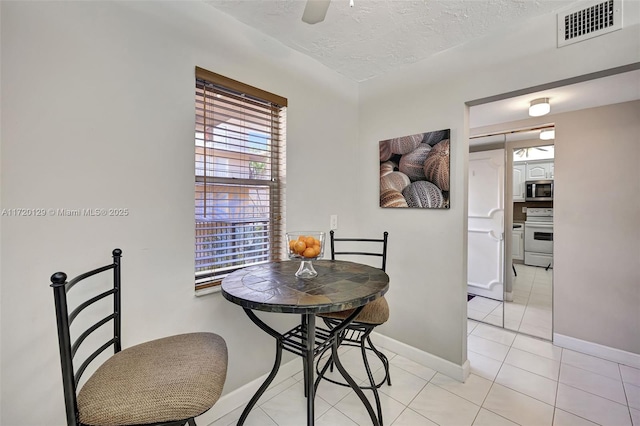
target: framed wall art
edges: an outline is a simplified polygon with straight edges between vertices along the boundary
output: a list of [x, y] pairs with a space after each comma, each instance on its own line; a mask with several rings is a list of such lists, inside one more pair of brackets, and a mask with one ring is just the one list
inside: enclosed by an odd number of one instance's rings
[[380, 207], [389, 208], [426, 208], [447, 209], [451, 206], [449, 201], [450, 181], [450, 129], [422, 133], [385, 140], [379, 142], [380, 167]]

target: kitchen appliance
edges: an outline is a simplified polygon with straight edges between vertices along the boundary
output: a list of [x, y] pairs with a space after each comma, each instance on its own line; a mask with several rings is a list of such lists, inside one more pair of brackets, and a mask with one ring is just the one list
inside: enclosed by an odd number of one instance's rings
[[525, 196], [526, 201], [553, 201], [554, 180], [536, 180], [534, 181], [526, 181], [525, 184], [526, 191]]
[[525, 222], [524, 261], [525, 265], [538, 266], [548, 268], [553, 266], [553, 208], [527, 208], [527, 218]]

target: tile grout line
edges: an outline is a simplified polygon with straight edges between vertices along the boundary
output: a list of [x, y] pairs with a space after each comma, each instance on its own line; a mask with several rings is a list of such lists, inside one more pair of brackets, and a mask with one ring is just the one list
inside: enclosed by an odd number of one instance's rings
[[564, 355], [564, 350], [565, 349], [561, 348], [559, 365], [558, 374], [558, 379], [556, 383], [556, 389], [554, 403], [554, 409], [552, 421], [555, 421], [556, 413], [558, 409], [557, 402], [558, 404], [558, 396], [560, 385], [560, 377], [562, 366], [562, 359]]
[[[556, 392], [556, 399], [553, 406], [555, 410], [557, 407], [557, 395], [560, 384], [579, 390], [586, 393], [606, 400], [620, 405], [624, 405], [619, 402], [603, 396], [599, 395], [569, 384], [564, 383], [560, 381], [560, 370], [559, 372], [557, 381], [536, 373], [506, 362], [506, 356], [505, 359], [501, 364], [499, 371], [496, 375], [496, 380], [505, 363], [511, 366], [543, 378], [555, 381], [557, 385]], [[563, 364], [576, 368], [589, 373], [595, 374], [606, 379], [617, 380], [610, 377], [585, 369], [563, 361], [564, 353], [564, 348], [561, 348], [561, 354], [559, 363], [561, 369]], [[547, 359], [553, 361], [555, 360], [518, 348], [514, 348], [512, 343], [509, 350], [512, 348]], [[509, 389], [527, 396], [549, 405], [549, 404], [534, 397], [532, 397], [517, 390], [504, 386]], [[620, 370], [620, 365], [618, 362], [617, 364], [620, 376], [622, 379], [622, 374]], [[624, 383], [621, 378], [621, 383], [626, 396], [626, 390], [624, 387]], [[627, 405], [630, 413], [630, 407], [627, 399]], [[491, 359], [495, 359], [482, 354], [479, 354]], [[482, 337], [476, 335], [475, 337], [482, 338]]]
[[[394, 419], [394, 422], [408, 409], [425, 418], [430, 421], [434, 422], [430, 419], [414, 410], [410, 408], [410, 405], [426, 387], [431, 381], [435, 375], [438, 373], [436, 372], [421, 388], [411, 400], [407, 404], [403, 404], [405, 408], [404, 408], [396, 419]], [[391, 425], [393, 424], [392, 422]]]
[[627, 393], [627, 388], [626, 388], [621, 368], [621, 364], [618, 363], [618, 368], [622, 383], [623, 390], [627, 404], [628, 411], [629, 413], [629, 417], [631, 421], [632, 426], [633, 424], [633, 417], [631, 411], [631, 407], [629, 399]]
[[[472, 424], [476, 421], [478, 413], [479, 415], [480, 410], [484, 409], [500, 417], [505, 419], [510, 422], [516, 423], [515, 421], [507, 418], [498, 413], [495, 412], [483, 406], [484, 405], [495, 384], [498, 377], [502, 369], [506, 362], [506, 355], [505, 358], [501, 363], [500, 367], [497, 372], [483, 400], [477, 415]], [[508, 354], [513, 347], [513, 343], [515, 342], [515, 337], [509, 346]], [[506, 388], [519, 393], [521, 393], [513, 389], [509, 388], [505, 386]], [[522, 395], [529, 396], [524, 394]], [[555, 406], [554, 409], [555, 412]], [[509, 365], [511, 364], [506, 364]]]
[[[513, 344], [515, 341], [515, 337], [509, 346], [509, 350], [507, 354], [501, 364], [488, 392], [483, 401], [481, 407], [482, 408], [495, 414], [511, 422], [516, 423], [514, 420], [507, 418], [484, 407], [484, 403], [485, 403], [488, 396], [495, 384], [502, 386], [512, 391], [533, 399], [544, 404], [551, 405], [536, 398], [526, 394], [517, 390], [501, 384], [497, 382], [498, 377], [504, 366], [506, 364], [510, 366], [527, 372], [533, 374], [537, 374], [510, 364], [505, 361], [507, 357], [509, 352], [514, 348]], [[556, 406], [555, 405], [555, 400], [554, 400], [552, 420], [551, 425], [553, 425], [553, 418], [554, 420]], [[539, 355], [526, 351], [523, 351], [531, 354], [539, 356]], [[556, 393], [557, 391], [557, 385], [556, 387]], [[515, 348], [519, 350], [521, 349]], [[558, 383], [556, 380], [556, 384]], [[537, 375], [543, 377], [543, 376]]]
[[[439, 373], [436, 372], [427, 380], [420, 376], [397, 365], [395, 367], [414, 377], [425, 381], [424, 385], [420, 388], [407, 404], [404, 403], [383, 392], [385, 396], [399, 403], [403, 408], [398, 415], [392, 420], [395, 421], [408, 409], [420, 416], [429, 419], [429, 421], [434, 421], [410, 408], [410, 406], [421, 392], [423, 392], [429, 382], [438, 388], [447, 392], [477, 406], [477, 404], [462, 396], [441, 387], [433, 382], [433, 378]], [[491, 382], [491, 384], [479, 407], [478, 411], [474, 417], [472, 424], [477, 420], [480, 410], [484, 409], [502, 418], [513, 421], [484, 407], [487, 399], [497, 381], [497, 379], [505, 364], [517, 368], [521, 368], [506, 362], [506, 355], [502, 361], [489, 357], [483, 354], [477, 354], [500, 363], [500, 367]], [[553, 380], [556, 384], [556, 389], [553, 407], [552, 424], [554, 420], [555, 422], [557, 410], [565, 411], [557, 406], [558, 401], [559, 389], [560, 384], [567, 386], [598, 397], [617, 404], [624, 405], [619, 402], [607, 398], [564, 383], [560, 383], [560, 370], [558, 371], [558, 380]], [[479, 336], [476, 333], [475, 337], [479, 338], [508, 347], [507, 356], [513, 347], [514, 348], [529, 354], [534, 355], [547, 360], [554, 361], [554, 359], [543, 356], [525, 349], [518, 348], [514, 346], [515, 338], [508, 345], [489, 339]], [[592, 371], [564, 362], [566, 356], [564, 348], [553, 346], [560, 349], [560, 358], [558, 362], [561, 368], [565, 365], [609, 379], [616, 380], [611, 377], [602, 375]], [[617, 369], [623, 389], [630, 420], [633, 425], [633, 418], [631, 414], [631, 407], [629, 404], [629, 399], [622, 375], [622, 367], [620, 363], [616, 363], [618, 368]], [[348, 415], [337, 409], [336, 405], [346, 397], [346, 395], [333, 405], [329, 404], [331, 408], [335, 408], [340, 413], [353, 422], [355, 421]], [[506, 388], [545, 404], [551, 405], [547, 403], [531, 396], [513, 389], [506, 387]], [[573, 413], [569, 412], [570, 414], [588, 421], [593, 422], [594, 421]], [[549, 378], [527, 370], [521, 369], [524, 371], [545, 378]], [[277, 425], [274, 419], [265, 412], [266, 415]], [[470, 335], [476, 330], [479, 324], [476, 324]], [[533, 336], [523, 335], [536, 340], [540, 340]], [[485, 377], [478, 376], [486, 380], [490, 380]], [[394, 357], [398, 355], [392, 352]], [[326, 412], [320, 416], [325, 416]], [[301, 382], [298, 379], [296, 383]], [[376, 371], [380, 371], [380, 367]], [[283, 390], [278, 393], [285, 392]], [[473, 351], [468, 351], [471, 352], [478, 353]], [[255, 408], [261, 408], [259, 406]]]

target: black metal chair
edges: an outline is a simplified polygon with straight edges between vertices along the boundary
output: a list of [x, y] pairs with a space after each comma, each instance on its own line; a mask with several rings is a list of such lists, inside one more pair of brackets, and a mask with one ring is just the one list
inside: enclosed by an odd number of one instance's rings
[[[389, 372], [389, 362], [386, 356], [374, 346], [369, 335], [378, 326], [386, 322], [389, 317], [389, 306], [384, 296], [367, 304], [350, 325], [338, 335], [339, 345], [360, 347], [365, 368], [369, 381], [369, 386], [361, 386], [361, 389], [367, 389], [372, 390], [376, 403], [379, 424], [383, 424], [381, 405], [378, 390], [385, 382], [391, 386], [391, 380]], [[381, 261], [381, 269], [386, 272], [386, 264], [388, 232], [384, 232], [381, 239], [346, 238], [336, 238], [332, 229], [330, 236], [331, 259], [335, 260], [337, 256], [370, 256], [379, 257]], [[351, 309], [334, 313], [318, 314], [331, 330], [355, 311]], [[376, 383], [373, 377], [367, 355], [367, 351], [373, 352], [382, 362], [385, 372], [384, 378]], [[315, 367], [319, 377], [339, 385], [348, 386], [348, 384], [334, 380], [325, 376], [327, 369], [333, 367], [331, 356], [325, 360], [320, 356]], [[338, 250], [335, 245], [340, 245], [345, 250]], [[325, 362], [321, 369], [321, 362]]]
[[[176, 335], [147, 342], [121, 350], [121, 249], [114, 249], [112, 263], [79, 275], [67, 282], [67, 275], [60, 271], [51, 276], [56, 313], [67, 425], [156, 425], [173, 426], [188, 424], [195, 425], [194, 418], [209, 410], [219, 399], [226, 379], [227, 365], [227, 349], [225, 340], [215, 333], [193, 333]], [[67, 293], [84, 279], [113, 270], [113, 286], [109, 285], [109, 289], [79, 302], [73, 311], [69, 313]], [[113, 345], [114, 352], [86, 381], [77, 394], [77, 389], [80, 378], [92, 361]], [[73, 333], [78, 336], [72, 341], [70, 326], [82, 312], [82, 318], [106, 311], [110, 311], [108, 315], [87, 328], [75, 323]], [[80, 353], [90, 352], [94, 347], [89, 344], [108, 334], [107, 341], [86, 357], [79, 354], [78, 349], [84, 341], [87, 345]], [[92, 292], [87, 284], [82, 290], [81, 295]], [[98, 329], [102, 330], [87, 340], [88, 336]], [[95, 303], [110, 296], [113, 300], [106, 299], [106, 303]], [[112, 331], [101, 327], [111, 324]], [[83, 328], [76, 333], [76, 327]]]

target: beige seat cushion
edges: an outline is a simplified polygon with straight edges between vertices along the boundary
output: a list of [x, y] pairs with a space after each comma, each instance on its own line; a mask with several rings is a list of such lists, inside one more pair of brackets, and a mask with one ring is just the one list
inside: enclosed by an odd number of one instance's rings
[[[386, 322], [389, 318], [389, 307], [387, 301], [383, 296], [367, 304], [354, 320], [356, 322], [378, 325]], [[345, 319], [354, 312], [354, 308], [349, 310], [329, 313], [318, 314], [322, 317], [340, 319]]]
[[128, 348], [114, 355], [98, 368], [81, 389], [77, 398], [80, 421], [84, 424], [107, 426], [141, 424], [186, 419], [200, 415], [213, 406], [220, 397], [226, 377], [227, 367], [227, 347], [223, 338], [213, 333], [193, 333], [173, 336], [152, 341]]

